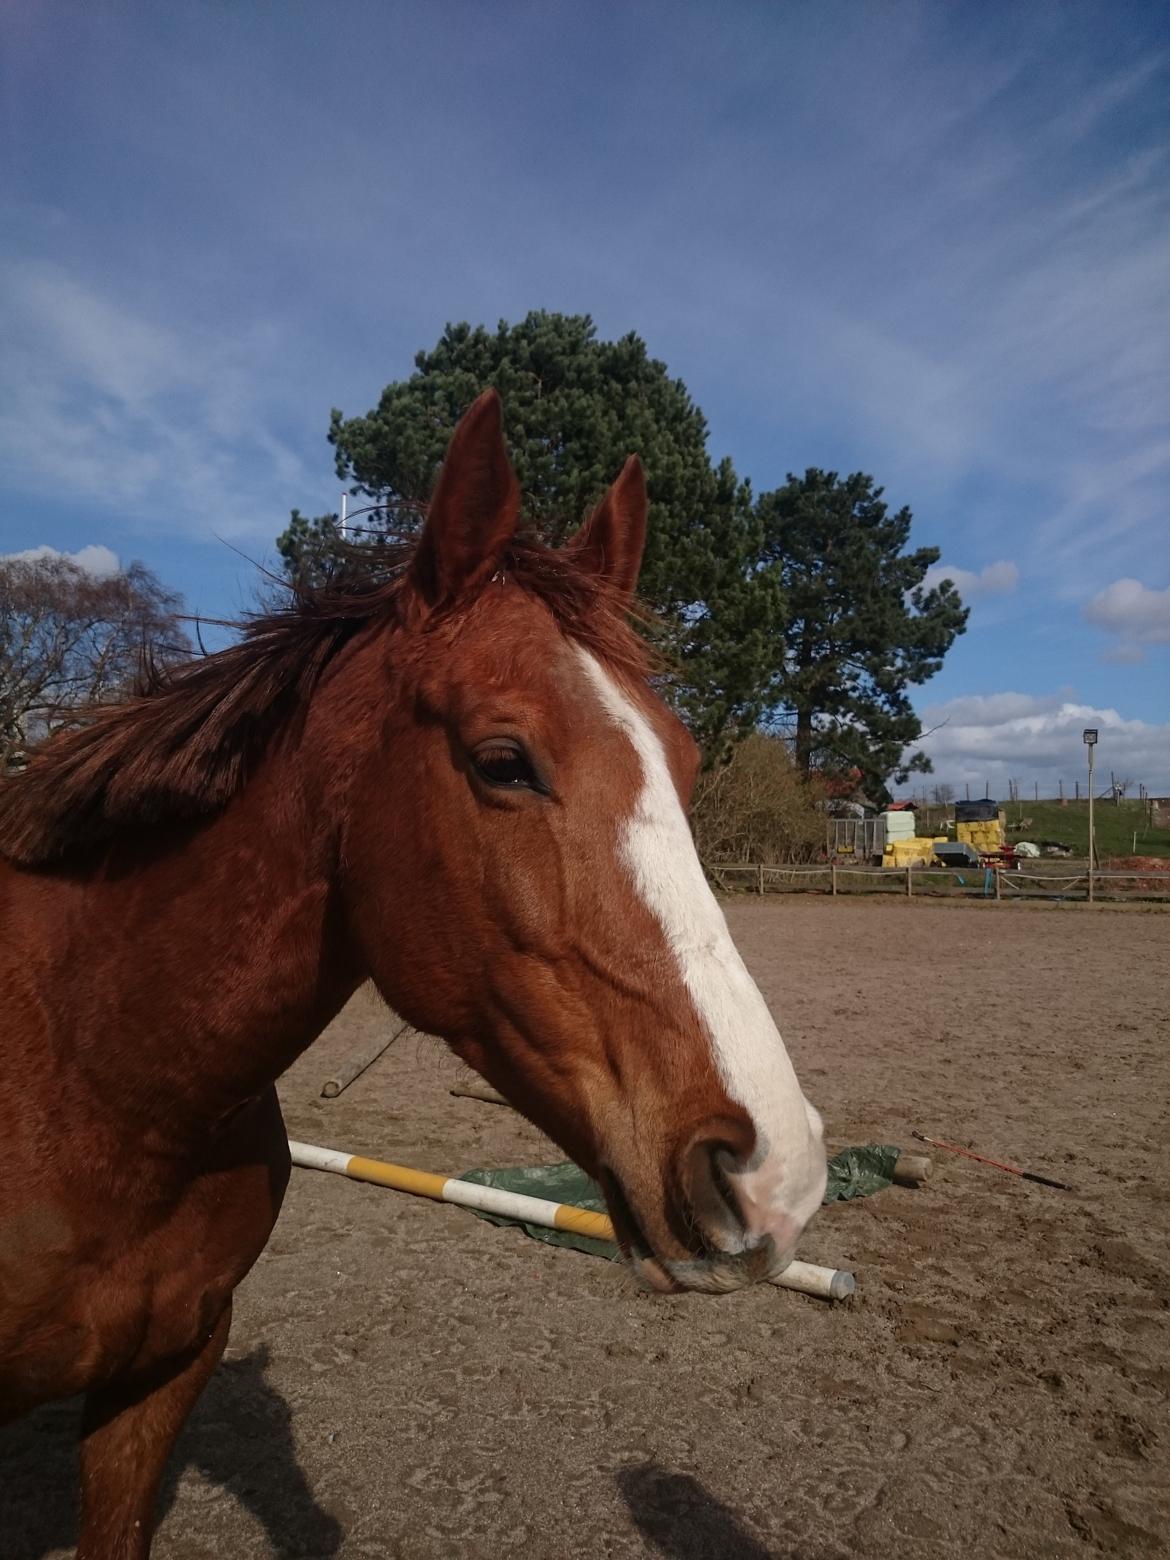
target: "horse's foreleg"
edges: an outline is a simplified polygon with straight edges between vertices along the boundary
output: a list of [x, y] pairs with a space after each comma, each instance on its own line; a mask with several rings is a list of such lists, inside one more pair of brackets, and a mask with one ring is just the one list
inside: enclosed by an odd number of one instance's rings
[[76, 1560], [146, 1560], [151, 1546], [157, 1492], [165, 1464], [179, 1432], [224, 1351], [230, 1327], [230, 1302], [201, 1348], [142, 1380], [109, 1386], [90, 1392], [86, 1399], [81, 1442], [82, 1523]]

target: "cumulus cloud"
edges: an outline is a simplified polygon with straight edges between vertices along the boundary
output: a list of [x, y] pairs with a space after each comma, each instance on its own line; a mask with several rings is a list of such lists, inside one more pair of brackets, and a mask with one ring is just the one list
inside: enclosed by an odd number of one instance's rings
[[1019, 781], [1025, 794], [1038, 782], [1042, 794], [1056, 795], [1061, 779], [1070, 795], [1077, 779], [1084, 785], [1087, 764], [1081, 731], [1096, 726], [1101, 734], [1096, 756], [1097, 774], [1112, 772], [1147, 785], [1155, 793], [1170, 794], [1170, 723], [1157, 724], [1124, 717], [1118, 710], [1079, 703], [1065, 694], [1033, 695], [1011, 691], [953, 699], [925, 710], [921, 719], [929, 734], [920, 745], [933, 760], [937, 779], [960, 787], [971, 784], [973, 794], [982, 795], [985, 783], [993, 796], [1007, 795], [1009, 778]]
[[964, 600], [972, 600], [989, 596], [1007, 594], [1015, 591], [1019, 583], [1020, 573], [1018, 566], [1012, 561], [1000, 560], [985, 567], [977, 573], [973, 571], [939, 563], [928, 570], [924, 580], [924, 588], [928, 590], [949, 579], [955, 586]]
[[1146, 645], [1170, 644], [1170, 586], [1163, 590], [1150, 589], [1137, 580], [1129, 577], [1118, 579], [1094, 596], [1083, 609], [1086, 619], [1116, 637], [1118, 642], [1106, 651], [1105, 659], [1115, 664], [1130, 664], [1144, 659]]
[[8, 560], [31, 563], [46, 560], [64, 559], [99, 579], [112, 577], [122, 571], [118, 556], [108, 547], [98, 544], [90, 544], [73, 553], [63, 552], [48, 545], [44, 545], [1, 556]]

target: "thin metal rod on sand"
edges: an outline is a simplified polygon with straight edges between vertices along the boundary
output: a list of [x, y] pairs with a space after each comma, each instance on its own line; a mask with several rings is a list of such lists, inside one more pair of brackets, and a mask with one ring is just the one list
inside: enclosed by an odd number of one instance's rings
[[911, 1134], [917, 1140], [938, 1148], [950, 1151], [978, 1162], [1011, 1173], [1027, 1181], [1072, 1192], [1074, 1188], [1066, 1183], [979, 1154], [962, 1146], [942, 1140], [915, 1131]]

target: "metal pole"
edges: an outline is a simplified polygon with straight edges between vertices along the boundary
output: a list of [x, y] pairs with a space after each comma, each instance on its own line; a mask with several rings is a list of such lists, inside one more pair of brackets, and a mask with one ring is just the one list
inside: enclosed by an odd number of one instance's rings
[[832, 896], [836, 896], [838, 892], [837, 867], [835, 863], [831, 865], [831, 892]]
[[1095, 746], [1090, 744], [1088, 750], [1088, 808], [1089, 830], [1089, 896], [1091, 901], [1093, 896], [1093, 886], [1092, 875], [1096, 859], [1095, 850], [1094, 809], [1094, 783], [1093, 779]]
[[340, 500], [339, 527], [341, 540], [345, 543], [348, 539], [347, 512], [347, 494], [343, 492]]
[[912, 897], [912, 884], [911, 867], [908, 865], [906, 870], [907, 874], [907, 896], [908, 898]]
[[997, 867], [994, 869], [995, 881], [995, 898], [997, 902], [1001, 901], [1002, 897], [1001, 868]]

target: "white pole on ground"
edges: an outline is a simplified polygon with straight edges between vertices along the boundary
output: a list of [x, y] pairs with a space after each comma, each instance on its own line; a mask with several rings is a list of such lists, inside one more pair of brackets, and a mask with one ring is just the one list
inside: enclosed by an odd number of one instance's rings
[[[290, 1153], [293, 1165], [330, 1172], [358, 1180], [550, 1228], [566, 1230], [616, 1244], [616, 1235], [608, 1216], [588, 1210], [371, 1159], [289, 1139]], [[850, 1272], [794, 1261], [770, 1282], [806, 1294], [836, 1300], [847, 1298], [855, 1292], [855, 1278]]]

